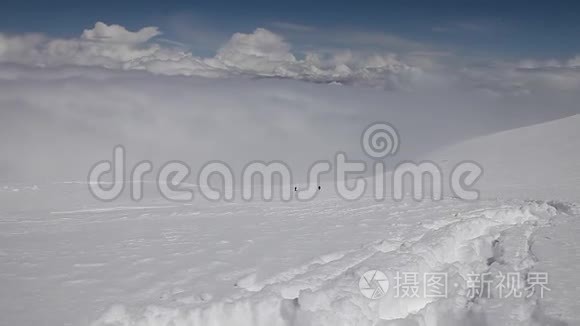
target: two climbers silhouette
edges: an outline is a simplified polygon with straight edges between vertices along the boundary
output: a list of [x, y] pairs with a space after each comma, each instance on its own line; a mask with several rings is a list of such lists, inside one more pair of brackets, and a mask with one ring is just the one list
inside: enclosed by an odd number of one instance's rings
[[[321, 190], [321, 186], [318, 186], [318, 190]], [[297, 187], [294, 187], [294, 191], [297, 191]]]

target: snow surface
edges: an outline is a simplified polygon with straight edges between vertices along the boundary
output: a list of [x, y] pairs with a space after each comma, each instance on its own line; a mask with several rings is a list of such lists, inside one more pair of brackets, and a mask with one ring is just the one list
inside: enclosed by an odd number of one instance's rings
[[580, 114], [570, 117], [536, 125], [510, 130], [460, 143], [433, 154], [429, 158], [441, 164], [447, 170], [463, 160], [471, 160], [479, 163], [484, 168], [484, 177], [479, 181], [478, 186], [483, 197], [490, 198], [497, 196], [511, 198], [557, 199], [580, 202]]
[[[129, 202], [100, 203], [89, 197], [85, 183], [22, 185], [0, 185], [0, 241], [0, 325], [148, 325], [243, 325], [452, 325], [580, 325], [580, 298], [577, 294], [579, 258], [580, 207], [573, 203], [579, 196], [580, 116], [478, 138], [433, 154], [438, 162], [470, 159], [480, 162], [485, 168], [481, 201], [467, 202], [451, 198], [436, 202], [407, 200], [378, 202], [369, 196], [350, 203], [323, 189], [318, 198], [309, 202], [292, 202], [174, 203], [152, 198], [137, 204]], [[391, 290], [381, 300], [369, 300], [360, 293], [358, 286], [361, 275], [370, 270], [381, 270], [391, 278], [398, 272], [445, 272], [449, 276], [450, 292], [447, 298], [396, 298]], [[490, 300], [470, 300], [466, 295], [468, 273], [490, 272], [497, 283], [500, 273], [542, 271], [550, 274], [549, 290], [544, 297], [500, 298], [495, 292]]]

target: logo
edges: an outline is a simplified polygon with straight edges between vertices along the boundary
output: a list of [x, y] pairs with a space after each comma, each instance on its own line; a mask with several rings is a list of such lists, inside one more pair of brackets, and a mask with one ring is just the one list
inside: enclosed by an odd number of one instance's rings
[[385, 296], [389, 288], [389, 282], [387, 276], [383, 272], [375, 270], [370, 270], [363, 274], [359, 281], [359, 288], [362, 294], [366, 297], [373, 300], [379, 299]]
[[[118, 199], [128, 187], [131, 199], [138, 202], [143, 199], [145, 180], [147, 173], [157, 175], [156, 181], [157, 189], [162, 196], [170, 201], [193, 201], [195, 192], [212, 201], [233, 201], [236, 193], [234, 186], [240, 184], [241, 198], [245, 201], [252, 201], [255, 197], [255, 192], [261, 190], [258, 196], [265, 201], [271, 201], [275, 197], [287, 201], [294, 199], [301, 201], [313, 200], [320, 192], [321, 175], [333, 172], [334, 189], [341, 198], [350, 201], [360, 199], [369, 188], [375, 200], [382, 201], [389, 199], [401, 202], [410, 193], [417, 202], [429, 197], [436, 202], [444, 198], [444, 184], [449, 184], [453, 197], [469, 201], [479, 199], [479, 191], [472, 188], [483, 174], [483, 168], [474, 161], [462, 161], [450, 170], [430, 161], [406, 161], [391, 165], [395, 168], [391, 173], [387, 173], [386, 159], [397, 154], [400, 147], [400, 137], [395, 127], [385, 122], [380, 122], [369, 125], [363, 132], [360, 141], [364, 153], [370, 158], [372, 162], [348, 159], [346, 152], [339, 151], [335, 153], [334, 160], [320, 160], [313, 163], [307, 172], [307, 182], [305, 187], [296, 187], [294, 174], [289, 165], [282, 161], [250, 161], [238, 175], [225, 161], [209, 161], [193, 176], [194, 180], [187, 179], [193, 172], [187, 163], [174, 160], [166, 162], [155, 173], [152, 161], [142, 160], [128, 170], [125, 148], [121, 145], [114, 146], [112, 160], [100, 160], [90, 169], [87, 183], [92, 196], [103, 201], [112, 201]], [[364, 173], [372, 172], [373, 178], [364, 178]], [[369, 181], [373, 183], [374, 187], [366, 187]], [[110, 181], [101, 180], [108, 174]], [[259, 177], [259, 183], [255, 182], [256, 173]], [[275, 187], [278, 178], [280, 187]]]

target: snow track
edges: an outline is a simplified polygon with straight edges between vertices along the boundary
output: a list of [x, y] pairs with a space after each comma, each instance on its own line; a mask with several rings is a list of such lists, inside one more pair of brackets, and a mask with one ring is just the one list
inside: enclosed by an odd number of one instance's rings
[[[189, 306], [153, 304], [143, 307], [114, 305], [92, 325], [154, 326], [167, 325], [239, 326], [346, 325], [528, 325], [534, 321], [545, 322], [537, 298], [522, 298], [500, 303], [496, 292], [490, 300], [470, 300], [466, 295], [468, 274], [490, 272], [496, 282], [499, 272], [506, 273], [512, 271], [525, 273], [535, 266], [530, 240], [536, 229], [550, 225], [553, 219], [563, 214], [569, 215], [569, 210], [565, 212], [565, 206], [540, 202], [509, 202], [489, 208], [481, 207], [474, 209], [459, 205], [452, 216], [432, 216], [433, 220], [423, 219], [414, 225], [410, 224], [406, 228], [420, 228], [424, 232], [411, 236], [372, 241], [359, 248], [322, 255], [301, 266], [273, 275], [262, 280], [253, 272], [236, 281], [238, 291], [227, 297]], [[420, 275], [432, 272], [442, 272], [448, 275], [448, 298], [427, 298], [423, 296], [401, 299], [391, 288], [385, 297], [375, 301], [367, 299], [359, 292], [358, 283], [360, 276], [369, 270], [381, 270], [392, 281], [397, 272], [414, 272]]]

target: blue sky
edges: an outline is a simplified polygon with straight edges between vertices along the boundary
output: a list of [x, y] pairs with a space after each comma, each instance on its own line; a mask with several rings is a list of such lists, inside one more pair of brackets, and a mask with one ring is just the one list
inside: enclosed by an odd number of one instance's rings
[[[42, 32], [54, 36], [71, 37], [98, 21], [123, 25], [130, 29], [138, 29], [144, 26], [159, 26], [166, 39], [183, 43], [194, 53], [203, 55], [212, 53], [235, 32], [250, 32], [259, 26], [274, 30], [289, 40], [297, 50], [311, 46], [348, 47], [391, 47], [395, 51], [418, 45], [433, 50], [450, 51], [476, 57], [564, 59], [580, 53], [580, 3], [573, 1], [405, 1], [359, 1], [345, 2], [323, 1], [251, 1], [247, 2], [233, 1], [102, 1], [88, 2], [66, 1], [15, 1], [4, 1], [0, 13], [0, 33]], [[358, 43], [361, 34], [387, 36], [392, 42], [373, 44], [373, 39]]]

